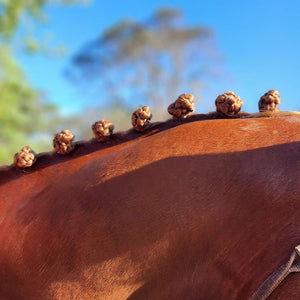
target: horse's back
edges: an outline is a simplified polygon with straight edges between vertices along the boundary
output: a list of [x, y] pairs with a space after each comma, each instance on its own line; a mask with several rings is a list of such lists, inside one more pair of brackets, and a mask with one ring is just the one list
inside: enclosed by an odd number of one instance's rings
[[[0, 243], [0, 262], [1, 266], [0, 295], [5, 299], [216, 299], [247, 299], [271, 273], [288, 259], [294, 246], [299, 244], [300, 228], [299, 191], [300, 117], [294, 116], [283, 118], [216, 120], [194, 122], [152, 134], [117, 145], [57, 163], [41, 165], [31, 172], [20, 176], [11, 171], [0, 174], [3, 183], [0, 192]], [[285, 281], [272, 298], [287, 299], [285, 295], [300, 294], [300, 278], [296, 275]]]

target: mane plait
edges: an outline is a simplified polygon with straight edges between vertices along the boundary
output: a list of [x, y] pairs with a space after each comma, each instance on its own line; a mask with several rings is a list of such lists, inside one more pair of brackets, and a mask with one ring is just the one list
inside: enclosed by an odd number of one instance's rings
[[132, 121], [132, 125], [135, 130], [141, 132], [145, 131], [145, 130], [151, 126], [150, 121], [152, 117], [149, 106], [142, 106], [133, 112], [132, 115], [131, 119]]
[[235, 93], [230, 91], [225, 93], [218, 96], [215, 101], [216, 109], [216, 111], [223, 115], [230, 117], [231, 117], [239, 113], [243, 104], [243, 102], [239, 96], [235, 95]]
[[268, 92], [263, 95], [260, 99], [258, 104], [260, 113], [261, 112], [269, 111], [274, 112], [279, 111], [279, 109], [276, 105], [281, 104], [281, 100], [279, 92], [275, 90], [269, 90]]
[[[202, 120], [242, 118], [282, 117], [299, 115], [299, 112], [280, 112], [276, 105], [281, 103], [279, 92], [275, 90], [270, 90], [262, 96], [259, 101], [259, 113], [250, 114], [245, 112], [240, 111], [243, 104], [241, 98], [230, 91], [218, 96], [215, 101], [216, 111], [211, 113], [194, 115], [192, 114], [195, 110], [195, 96], [192, 94], [181, 94], [176, 100], [168, 106], [168, 111], [173, 117], [173, 121], [169, 124], [167, 120], [165, 127], [171, 127], [176, 126], [185, 122], [190, 122]], [[134, 131], [138, 133], [145, 133], [148, 129], [153, 128], [158, 125], [151, 124], [152, 113], [149, 106], [141, 106], [131, 114], [131, 120]], [[55, 135], [53, 141], [53, 146], [56, 153], [61, 154], [70, 154], [75, 148], [74, 140], [75, 136], [70, 130], [65, 129]], [[114, 126], [110, 121], [103, 119], [94, 123], [91, 127], [97, 141], [103, 143], [109, 143], [116, 134], [113, 134]], [[27, 146], [22, 148], [20, 152], [15, 155], [14, 160], [14, 164], [20, 168], [27, 168], [33, 165], [36, 160], [36, 156], [31, 147]]]
[[102, 142], [108, 141], [112, 135], [113, 134], [114, 126], [110, 121], [106, 120], [102, 120], [94, 123], [91, 127], [97, 141]]
[[53, 141], [53, 146], [55, 150], [58, 154], [68, 154], [72, 151], [74, 150], [73, 139], [74, 141], [75, 135], [69, 130], [65, 129], [55, 135]]
[[15, 154], [14, 159], [14, 164], [20, 168], [22, 168], [22, 169], [30, 167], [35, 163], [36, 159], [36, 155], [34, 151], [28, 146], [24, 146], [19, 152]]
[[195, 99], [194, 95], [190, 94], [181, 94], [174, 103], [171, 103], [168, 108], [168, 112], [175, 118], [182, 119], [184, 119], [190, 116], [193, 111], [194, 113], [195, 107]]

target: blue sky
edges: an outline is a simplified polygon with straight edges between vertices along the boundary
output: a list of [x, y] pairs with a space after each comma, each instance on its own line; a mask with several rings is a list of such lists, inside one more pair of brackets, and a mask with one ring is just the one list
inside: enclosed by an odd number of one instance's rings
[[296, 0], [282, 1], [277, 0], [225, 1], [218, 0], [200, 1], [175, 0], [171, 1], [141, 1], [133, 0], [121, 1], [113, 0], [107, 1], [95, 0], [86, 6], [49, 6], [46, 10], [50, 17], [51, 22], [48, 26], [40, 25], [36, 30], [37, 35], [41, 35], [46, 31], [52, 31], [56, 44], [64, 44], [69, 50], [68, 54], [61, 58], [51, 58], [39, 55], [30, 56], [20, 53], [16, 53], [18, 59], [27, 73], [29, 79], [34, 86], [46, 91], [48, 98], [58, 104], [63, 113], [78, 113], [84, 107], [87, 100], [85, 95], [79, 92], [65, 77], [63, 73], [70, 61], [71, 55], [77, 52], [86, 42], [99, 36], [101, 32], [124, 17], [129, 17], [141, 20], [148, 18], [157, 8], [164, 6], [170, 6], [181, 9], [184, 13], [187, 24], [200, 24], [210, 27], [214, 30], [217, 47], [224, 58], [224, 78], [210, 84], [202, 95], [203, 101], [198, 105], [197, 112], [206, 112], [213, 109], [216, 96], [231, 89], [244, 100], [243, 111], [256, 112], [259, 97], [270, 89], [279, 90], [282, 101], [281, 110], [300, 110], [300, 99], [298, 89], [300, 82], [300, 2]]

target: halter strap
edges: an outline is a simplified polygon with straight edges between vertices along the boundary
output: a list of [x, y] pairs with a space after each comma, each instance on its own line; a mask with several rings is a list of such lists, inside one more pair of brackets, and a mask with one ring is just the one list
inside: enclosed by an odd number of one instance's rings
[[300, 272], [300, 245], [299, 245], [297, 246], [296, 246], [288, 262], [281, 266], [267, 278], [264, 282], [258, 289], [251, 297], [249, 300], [262, 300], [267, 299], [267, 298], [279, 285], [290, 273], [299, 272]]

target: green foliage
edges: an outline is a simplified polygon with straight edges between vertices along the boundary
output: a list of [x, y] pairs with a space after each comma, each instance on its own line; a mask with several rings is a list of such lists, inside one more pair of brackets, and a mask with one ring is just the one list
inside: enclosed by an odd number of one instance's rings
[[[23, 146], [29, 144], [37, 152], [43, 151], [50, 148], [51, 140], [48, 132], [55, 120], [57, 120], [57, 108], [48, 104], [43, 93], [31, 86], [26, 77], [22, 69], [12, 54], [13, 51], [11, 42], [17, 29], [21, 28], [26, 32], [24, 29], [24, 20], [37, 20], [44, 23], [48, 17], [42, 12], [46, 4], [51, 4], [52, 0], [0, 0], [0, 106], [0, 164], [12, 162], [14, 153], [18, 151]], [[29, 53], [33, 54], [37, 52], [45, 53], [49, 53], [48, 45], [44, 46], [30, 34], [26, 34], [23, 41], [25, 50]], [[79, 1], [76, 0], [62, 0], [55, 3], [68, 4]], [[61, 47], [57, 50], [61, 53], [65, 50]], [[47, 143], [42, 141], [47, 139]]]
[[[0, 33], [1, 37], [8, 38], [12, 37], [16, 30], [20, 25], [21, 20], [25, 16], [36, 19], [43, 22], [47, 21], [47, 16], [44, 14], [43, 9], [47, 4], [51, 4], [52, 1], [46, 0], [0, 0]], [[79, 1], [77, 0], [57, 0], [56, 3], [59, 4], [70, 4]]]
[[11, 161], [13, 153], [26, 144], [33, 140], [33, 136], [39, 133], [46, 133], [48, 124], [55, 115], [57, 109], [43, 100], [43, 94], [35, 90], [26, 82], [25, 75], [12, 57], [8, 48], [4, 46], [0, 46], [0, 64], [1, 68], [0, 75], [0, 125], [0, 160], [2, 163]]

